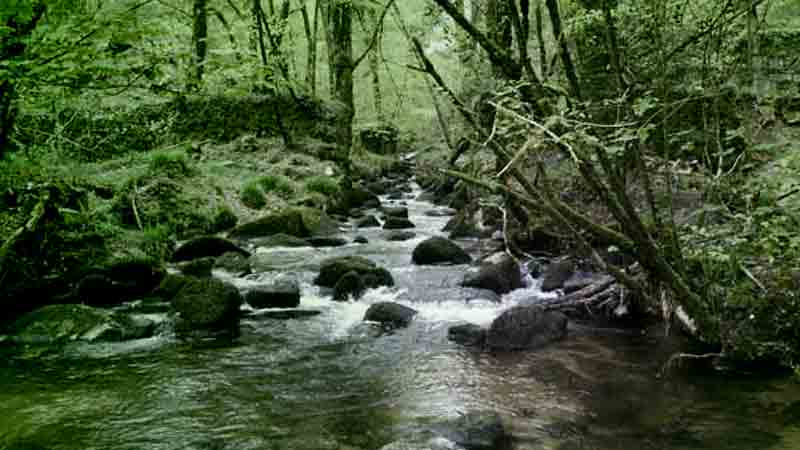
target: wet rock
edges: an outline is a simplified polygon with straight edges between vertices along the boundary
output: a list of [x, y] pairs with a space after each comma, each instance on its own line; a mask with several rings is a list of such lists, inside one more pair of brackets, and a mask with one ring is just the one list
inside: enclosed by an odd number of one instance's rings
[[120, 284], [105, 275], [97, 273], [92, 273], [84, 277], [77, 283], [75, 291], [77, 300], [87, 305], [94, 306], [108, 306], [120, 304], [125, 301], [126, 292], [125, 291], [126, 286]]
[[564, 259], [556, 262], [551, 262], [544, 271], [542, 278], [541, 291], [547, 292], [562, 288], [565, 282], [572, 277], [574, 270], [574, 265], [572, 261], [568, 259]]
[[334, 289], [333, 299], [337, 301], [345, 301], [351, 297], [355, 299], [361, 296], [366, 289], [366, 285], [361, 275], [354, 271], [350, 271], [342, 276], [335, 284]]
[[274, 235], [262, 238], [252, 240], [251, 242], [258, 247], [264, 247], [268, 248], [275, 247], [305, 247], [311, 245], [304, 239], [282, 233], [279, 233]]
[[399, 136], [399, 130], [395, 125], [384, 123], [365, 126], [358, 133], [361, 144], [367, 151], [378, 154], [385, 155], [392, 155], [398, 152]]
[[365, 187], [367, 190], [377, 195], [385, 195], [392, 186], [392, 182], [389, 180], [379, 180], [377, 181], [373, 181], [366, 184]]
[[175, 274], [167, 274], [157, 288], [153, 290], [152, 297], [160, 299], [164, 301], [171, 301], [189, 281], [191, 277]]
[[487, 331], [483, 328], [475, 324], [468, 323], [464, 324], [451, 326], [448, 330], [448, 339], [462, 345], [480, 347], [484, 346], [486, 339]]
[[243, 299], [236, 287], [213, 278], [205, 279], [187, 278], [184, 285], [172, 300], [173, 307], [179, 315], [177, 324], [178, 331], [213, 330], [221, 330], [230, 329], [238, 324], [239, 312]]
[[367, 215], [360, 219], [356, 223], [356, 228], [363, 228], [380, 227], [380, 223], [376, 217], [372, 215]]
[[354, 272], [361, 276], [366, 286], [370, 287], [387, 286], [394, 286], [394, 281], [390, 273], [385, 269], [378, 266], [373, 262], [363, 257], [357, 256], [347, 256], [343, 257], [336, 257], [327, 259], [322, 262], [319, 275], [314, 279], [315, 284], [326, 287], [334, 287], [343, 276], [349, 272]]
[[535, 349], [564, 338], [567, 332], [567, 317], [560, 313], [548, 311], [536, 306], [517, 306], [506, 311], [494, 320], [489, 328], [487, 335], [487, 344], [489, 348], [496, 350], [512, 350]]
[[173, 255], [172, 261], [175, 262], [189, 261], [205, 257], [217, 257], [230, 252], [240, 254], [245, 257], [249, 257], [250, 253], [228, 240], [222, 238], [211, 236], [202, 236], [188, 241], [179, 247]]
[[411, 221], [405, 218], [388, 216], [386, 219], [383, 226], [383, 229], [391, 230], [404, 229], [414, 228], [415, 226]]
[[228, 252], [216, 258], [214, 268], [220, 269], [238, 277], [244, 276], [250, 274], [252, 271], [251, 265], [249, 259], [238, 253], [232, 252]]
[[395, 217], [407, 219], [409, 218], [408, 208], [400, 206], [401, 207], [393, 207], [387, 206], [381, 208], [381, 212], [383, 213], [385, 217]]
[[111, 342], [148, 337], [153, 335], [154, 329], [153, 323], [133, 319], [127, 315], [84, 305], [72, 304], [50, 305], [37, 309], [22, 316], [14, 322], [10, 328], [12, 341], [20, 344], [31, 345], [59, 345], [78, 340], [92, 342]]
[[380, 323], [384, 329], [393, 329], [406, 327], [410, 324], [417, 312], [416, 310], [400, 304], [392, 302], [379, 302], [371, 305], [365, 314], [363, 321], [368, 321]]
[[423, 265], [444, 264], [448, 263], [457, 264], [465, 264], [470, 262], [471, 258], [463, 249], [453, 242], [443, 237], [432, 237], [420, 243], [414, 250], [412, 256], [412, 263], [419, 265]]
[[254, 308], [262, 309], [265, 308], [294, 308], [299, 306], [301, 296], [299, 283], [294, 280], [283, 280], [267, 286], [259, 286], [247, 292], [244, 297], [245, 302]]
[[396, 230], [389, 233], [386, 237], [386, 241], [404, 241], [412, 239], [416, 237], [416, 233], [409, 231]]
[[435, 203], [437, 199], [437, 195], [435, 192], [431, 191], [426, 191], [419, 194], [416, 199], [417, 201], [422, 202]]
[[349, 242], [342, 238], [337, 237], [319, 236], [308, 238], [308, 241], [312, 246], [317, 248], [326, 247], [337, 247], [345, 245]]
[[453, 209], [449, 208], [443, 208], [437, 209], [429, 210], [424, 213], [426, 216], [433, 217], [446, 217], [456, 215], [457, 211]]
[[448, 221], [442, 231], [449, 232], [450, 239], [469, 238], [474, 238], [481, 237], [483, 234], [478, 223], [476, 216], [465, 209]]
[[132, 259], [114, 262], [107, 267], [92, 269], [77, 282], [70, 297], [69, 303], [82, 303], [93, 306], [111, 306], [120, 304], [148, 294], [159, 285], [166, 273], [162, 267], [152, 261]]
[[495, 263], [484, 263], [477, 273], [466, 275], [462, 285], [466, 287], [471, 287], [490, 290], [501, 295], [523, 287], [519, 266], [515, 260], [507, 255], [503, 255], [499, 262]]
[[476, 411], [465, 414], [454, 420], [433, 426], [432, 430], [465, 450], [510, 450], [512, 446], [512, 437], [506, 430], [499, 415], [495, 412], [481, 411]]
[[401, 192], [392, 192], [394, 193], [390, 193], [387, 197], [387, 199], [392, 200], [401, 200], [404, 196], [405, 195]]
[[362, 244], [366, 244], [370, 242], [369, 241], [365, 236], [356, 236], [354, 239], [354, 243]]
[[189, 261], [185, 261], [178, 264], [178, 268], [182, 274], [189, 276], [201, 277], [211, 277], [213, 267], [215, 263], [215, 257], [204, 257]]
[[288, 320], [296, 320], [308, 318], [320, 315], [322, 311], [314, 310], [292, 309], [271, 310], [266, 309], [247, 314], [247, 318], [256, 320], [265, 319]]
[[269, 236], [282, 233], [301, 238], [306, 238], [315, 235], [321, 236], [338, 233], [338, 224], [323, 212], [312, 208], [296, 207], [291, 207], [275, 213], [265, 216], [254, 221], [237, 226], [229, 233], [230, 237], [238, 239], [248, 239]]

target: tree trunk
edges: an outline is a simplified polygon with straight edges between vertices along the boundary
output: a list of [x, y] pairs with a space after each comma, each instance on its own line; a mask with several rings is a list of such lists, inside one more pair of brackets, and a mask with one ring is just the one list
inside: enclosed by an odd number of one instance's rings
[[11, 131], [13, 127], [14, 118], [13, 109], [13, 101], [15, 90], [14, 86], [11, 81], [5, 80], [0, 82], [0, 160], [2, 160], [10, 147]]
[[[487, 33], [489, 38], [498, 48], [511, 50], [513, 38], [511, 20], [510, 16], [511, 12], [508, 7], [507, 0], [488, 0], [487, 5], [486, 19], [487, 25]], [[494, 65], [493, 70], [496, 77], [504, 76], [507, 73], [505, 68]]]
[[341, 155], [340, 160], [343, 167], [345, 178], [344, 184], [349, 186], [352, 182], [352, 174], [350, 156], [352, 141], [352, 127], [355, 111], [353, 93], [353, 69], [352, 22], [353, 9], [351, 3], [335, 2], [330, 7], [331, 40], [333, 65], [333, 96], [340, 104], [341, 110], [337, 128], [337, 143]]
[[603, 0], [602, 5], [604, 17], [606, 24], [607, 43], [613, 70], [614, 70], [617, 78], [618, 92], [620, 94], [625, 91], [626, 85], [621, 60], [620, 48], [619, 48], [616, 28], [611, 9], [610, 0]]
[[558, 0], [546, 0], [546, 4], [550, 17], [554, 36], [558, 42], [560, 47], [560, 54], [572, 93], [579, 101], [581, 98], [581, 93], [576, 70], [572, 58], [566, 38], [563, 34], [561, 20], [558, 5]]
[[195, 91], [200, 88], [202, 81], [207, 51], [208, 23], [207, 18], [207, 0], [194, 0], [193, 15], [193, 30], [192, 41], [194, 50], [193, 61], [193, 70], [189, 82], [189, 90]]
[[[310, 33], [306, 33], [309, 39], [308, 46], [307, 72], [306, 77], [306, 83], [310, 91], [312, 97], [316, 96], [317, 48], [318, 24], [320, 0], [315, 0], [314, 4], [313, 17], [311, 25]], [[304, 4], [303, 11], [304, 19], [307, 24], [308, 18], [307, 11]]]
[[[382, 30], [379, 30], [375, 36], [376, 42], [369, 52], [368, 59], [368, 65], [372, 84], [374, 107], [378, 122], [384, 122], [385, 118], [382, 105], [382, 94], [380, 84], [380, 53], [382, 46]], [[372, 23], [377, 27], [382, 27], [382, 24], [377, 21], [380, 20], [373, 9], [367, 15]], [[367, 34], [365, 38], [365, 44], [368, 48], [372, 44], [371, 37]], [[364, 30], [369, 34], [369, 31], [365, 25]]]
[[333, 13], [335, 0], [320, 0], [320, 9], [324, 31], [324, 38], [326, 46], [326, 50], [328, 66], [328, 85], [330, 96], [335, 96], [335, 48], [336, 44], [335, 39], [333, 36], [333, 26], [332, 15]]
[[540, 70], [542, 80], [546, 80], [548, 75], [548, 59], [546, 47], [544, 39], [542, 7], [541, 0], [538, 0], [536, 6], [535, 11], [536, 31], [539, 50]]

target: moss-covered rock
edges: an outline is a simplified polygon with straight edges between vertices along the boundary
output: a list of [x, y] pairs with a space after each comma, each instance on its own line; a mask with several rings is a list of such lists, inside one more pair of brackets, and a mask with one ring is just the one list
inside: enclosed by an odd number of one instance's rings
[[447, 263], [456, 264], [465, 264], [470, 262], [471, 258], [463, 249], [453, 242], [443, 237], [432, 237], [420, 243], [414, 250], [412, 254], [412, 263], [420, 265], [447, 264]]
[[314, 281], [317, 285], [328, 287], [335, 287], [336, 283], [347, 273], [352, 272], [357, 274], [362, 277], [364, 283], [367, 287], [390, 286], [394, 286], [394, 281], [390, 273], [385, 269], [378, 266], [370, 260], [359, 256], [348, 256], [344, 257], [336, 257], [328, 259], [322, 262], [319, 275]]
[[292, 207], [263, 217], [254, 221], [237, 226], [229, 234], [230, 238], [247, 239], [269, 236], [282, 233], [301, 238], [307, 238], [312, 236], [327, 235], [338, 232], [338, 225], [322, 211], [309, 208]]
[[347, 215], [352, 210], [358, 208], [375, 208], [380, 206], [380, 199], [373, 193], [361, 187], [354, 187], [340, 192], [332, 198], [327, 210], [332, 213]]
[[250, 241], [255, 246], [262, 247], [303, 247], [310, 246], [310, 244], [307, 240], [283, 233], [278, 233], [273, 235], [261, 238], [257, 238]]
[[244, 276], [250, 274], [252, 271], [252, 267], [248, 258], [239, 253], [233, 252], [228, 252], [216, 258], [214, 268], [220, 269], [230, 273], [236, 276]]
[[179, 331], [211, 330], [226, 330], [237, 326], [240, 313], [240, 309], [243, 299], [237, 288], [229, 284], [213, 278], [203, 279], [187, 278], [182, 288], [172, 300], [173, 306], [180, 316], [176, 325]]
[[189, 240], [176, 249], [172, 259], [175, 262], [187, 261], [204, 257], [217, 257], [229, 252], [238, 253], [247, 258], [251, 254], [232, 242], [223, 238], [212, 236], [204, 236]]
[[212, 272], [215, 262], [215, 258], [211, 257], [204, 257], [202, 258], [194, 259], [190, 261], [185, 261], [178, 264], [179, 271], [185, 275], [203, 278], [212, 276]]
[[393, 230], [415, 228], [415, 224], [406, 218], [390, 216], [386, 218], [382, 229]]
[[361, 144], [367, 151], [378, 154], [385, 155], [389, 155], [397, 153], [399, 145], [399, 131], [397, 127], [391, 124], [385, 123], [367, 125], [358, 131]]
[[271, 285], [256, 287], [247, 292], [244, 298], [249, 305], [255, 308], [296, 308], [300, 303], [301, 293], [299, 283], [295, 280], [281, 280]]

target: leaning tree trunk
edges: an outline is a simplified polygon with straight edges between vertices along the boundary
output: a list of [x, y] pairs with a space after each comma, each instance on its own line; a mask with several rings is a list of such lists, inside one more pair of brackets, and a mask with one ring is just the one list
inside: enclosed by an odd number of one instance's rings
[[352, 22], [353, 9], [351, 4], [337, 1], [330, 5], [330, 26], [331, 30], [329, 43], [333, 62], [333, 96], [340, 104], [341, 110], [337, 126], [336, 142], [340, 152], [340, 160], [344, 171], [345, 185], [349, 185], [352, 181], [350, 153], [352, 142], [352, 128], [355, 111], [353, 93], [353, 69]]
[[207, 23], [207, 0], [194, 0], [193, 17], [193, 29], [192, 40], [194, 51], [192, 66], [192, 72], [189, 78], [189, 90], [193, 91], [198, 90], [202, 82], [204, 67], [207, 51], [208, 24]]
[[12, 105], [15, 91], [14, 86], [10, 81], [0, 81], [0, 161], [5, 156], [6, 150], [10, 145], [11, 131], [13, 127], [14, 117]]

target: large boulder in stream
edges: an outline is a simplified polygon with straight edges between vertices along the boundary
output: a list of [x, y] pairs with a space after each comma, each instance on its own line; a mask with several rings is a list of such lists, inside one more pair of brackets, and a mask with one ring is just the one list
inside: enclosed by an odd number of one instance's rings
[[327, 209], [328, 212], [338, 214], [349, 215], [351, 210], [359, 208], [376, 208], [380, 206], [380, 200], [377, 195], [362, 187], [354, 187], [339, 192], [332, 200]]
[[188, 241], [177, 248], [172, 258], [173, 262], [177, 262], [188, 261], [205, 257], [218, 257], [226, 253], [231, 252], [240, 254], [245, 257], [249, 257], [250, 253], [228, 240], [223, 238], [212, 236], [202, 236]]
[[451, 326], [448, 330], [448, 340], [455, 342], [462, 345], [476, 347], [484, 347], [486, 340], [487, 330], [475, 324], [469, 323]]
[[376, 217], [372, 215], [368, 215], [359, 219], [356, 223], [356, 228], [363, 228], [380, 227], [380, 223]]
[[574, 263], [568, 259], [552, 262], [551, 262], [544, 271], [542, 278], [541, 291], [547, 292], [562, 288], [567, 280], [568, 280], [574, 275]]
[[335, 257], [324, 260], [321, 264], [319, 275], [315, 278], [314, 283], [320, 286], [333, 288], [342, 277], [350, 272], [353, 272], [361, 277], [367, 287], [390, 286], [394, 286], [394, 281], [390, 273], [384, 268], [380, 267], [369, 259], [358, 256], [346, 256], [342, 257]]
[[385, 329], [389, 330], [408, 326], [418, 312], [412, 308], [393, 302], [380, 302], [371, 305], [365, 314], [363, 321], [377, 322]]
[[176, 325], [179, 331], [211, 330], [231, 330], [237, 325], [240, 314], [240, 309], [243, 299], [237, 288], [232, 285], [213, 278], [201, 279], [188, 277], [183, 280], [183, 285], [172, 300], [173, 307], [180, 316]]
[[487, 346], [494, 350], [519, 350], [540, 348], [552, 342], [563, 339], [567, 333], [567, 317], [558, 312], [547, 311], [537, 306], [518, 306], [505, 311], [492, 322], [487, 333]]
[[511, 450], [513, 438], [503, 424], [499, 415], [491, 411], [473, 411], [462, 415], [455, 419], [443, 423], [432, 425], [431, 430], [455, 444], [457, 448], [462, 448], [466, 450]]
[[64, 344], [74, 341], [101, 342], [115, 342], [152, 336], [156, 327], [155, 322], [136, 316], [132, 316], [79, 304], [48, 305], [25, 314], [15, 321], [10, 328], [12, 341], [24, 345], [44, 345], [48, 346]]
[[395, 230], [415, 228], [415, 224], [406, 218], [390, 216], [386, 216], [383, 229], [390, 230]]
[[432, 237], [422, 242], [413, 250], [412, 257], [412, 262], [417, 265], [452, 264], [466, 264], [471, 261], [471, 257], [460, 247], [455, 243], [443, 237]]
[[471, 287], [489, 290], [501, 295], [523, 287], [519, 265], [515, 260], [506, 254], [504, 254], [497, 258], [497, 262], [487, 262], [483, 264], [477, 273], [466, 275], [461, 285], [467, 287]]
[[380, 208], [382, 213], [383, 213], [384, 217], [395, 217], [407, 219], [409, 218], [409, 212], [407, 207], [401, 206], [393, 207], [395, 206], [388, 206]]
[[92, 269], [76, 283], [70, 303], [82, 303], [92, 306], [113, 306], [149, 294], [164, 279], [166, 272], [162, 267], [154, 262], [146, 259], [132, 259], [113, 262], [106, 267]]
[[260, 309], [267, 308], [296, 308], [300, 303], [300, 299], [301, 295], [299, 283], [295, 280], [282, 280], [270, 285], [257, 287], [249, 291], [245, 294], [244, 299], [251, 307]]
[[321, 236], [335, 234], [339, 232], [337, 223], [323, 212], [312, 208], [300, 207], [292, 207], [268, 215], [251, 222], [240, 225], [231, 230], [229, 236], [236, 239], [249, 239], [270, 236], [281, 233], [301, 238], [307, 238], [313, 236]]

